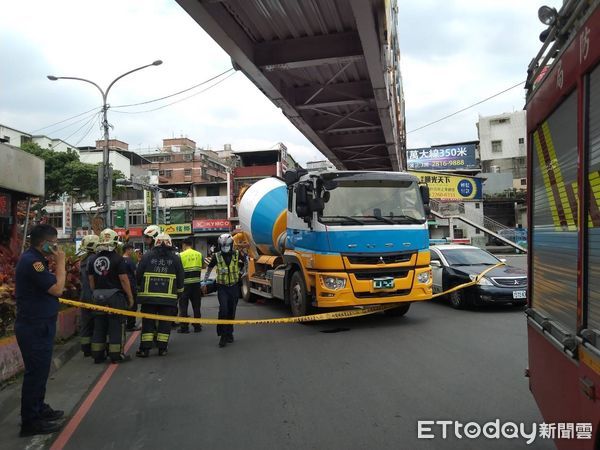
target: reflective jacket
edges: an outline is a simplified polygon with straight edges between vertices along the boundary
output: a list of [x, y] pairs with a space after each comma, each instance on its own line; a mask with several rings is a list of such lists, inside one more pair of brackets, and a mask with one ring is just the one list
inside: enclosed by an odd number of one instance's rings
[[221, 285], [230, 286], [237, 284], [240, 278], [239, 259], [239, 253], [236, 249], [232, 256], [229, 265], [227, 265], [220, 251], [214, 255], [217, 261], [216, 266], [217, 272], [216, 283]]
[[185, 274], [185, 279], [184, 284], [201, 284], [202, 253], [190, 248], [180, 253], [180, 255]]
[[136, 270], [136, 278], [138, 286], [137, 301], [142, 304], [153, 304], [160, 305], [177, 306], [178, 294], [183, 293], [185, 275], [180, 257], [169, 247], [164, 247], [155, 247], [150, 251], [144, 254]]

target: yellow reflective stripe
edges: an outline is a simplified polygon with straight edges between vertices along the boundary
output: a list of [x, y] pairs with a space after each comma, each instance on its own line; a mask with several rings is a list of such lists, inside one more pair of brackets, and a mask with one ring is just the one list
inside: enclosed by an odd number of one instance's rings
[[141, 341], [147, 342], [149, 341], [153, 341], [154, 339], [154, 333], [142, 333], [141, 336]]
[[185, 273], [186, 272], [191, 272], [200, 270], [203, 268], [200, 266], [191, 266], [184, 268]]
[[541, 141], [538, 133], [542, 131], [537, 131], [539, 132], [534, 132], [534, 136], [535, 146], [537, 151], [539, 164], [541, 173], [543, 178], [546, 191], [547, 200], [548, 200], [554, 224], [555, 230], [560, 230], [560, 221], [557, 208], [552, 189], [550, 181], [549, 172], [545, 159], [543, 152]]
[[138, 293], [138, 296], [155, 297], [168, 298], [172, 298], [176, 299], [177, 295], [176, 294], [166, 293], [161, 293], [145, 292], [142, 292]]
[[187, 278], [184, 280], [184, 284], [188, 284], [197, 283], [201, 282], [201, 277], [197, 277], [192, 278]]
[[121, 344], [109, 344], [109, 352], [113, 353], [116, 352], [121, 352], [122, 346]]
[[163, 273], [145, 272], [144, 275], [145, 277], [164, 278], [168, 279], [172, 279], [176, 278], [177, 274]]
[[168, 334], [162, 333], [158, 333], [157, 336], [157, 341], [160, 342], [168, 342], [169, 338], [170, 335]]
[[91, 337], [82, 337], [80, 338], [80, 342], [82, 345], [86, 345], [91, 343]]
[[182, 293], [184, 290], [184, 288], [178, 288], [177, 291], [178, 293]]
[[105, 343], [92, 343], [91, 346], [91, 350], [94, 351], [101, 351], [105, 349], [106, 345]]

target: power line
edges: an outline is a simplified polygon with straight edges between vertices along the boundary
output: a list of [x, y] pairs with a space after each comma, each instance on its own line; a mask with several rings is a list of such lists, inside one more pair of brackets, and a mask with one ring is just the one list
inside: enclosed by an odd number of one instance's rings
[[82, 122], [90, 120], [88, 119], [98, 114], [98, 112], [94, 112], [90, 115], [88, 115], [79, 120], [76, 121], [65, 126], [52, 131], [51, 133], [54, 134], [71, 127]]
[[70, 120], [81, 116], [100, 108], [101, 107], [96, 107], [94, 108], [89, 110], [68, 118], [52, 124], [32, 131], [32, 134], [45, 129], [53, 127], [53, 126], [58, 125], [65, 122]]
[[90, 117], [92, 118], [86, 122], [79, 128], [74, 132], [66, 138], [62, 139], [65, 142], [73, 136], [75, 135], [85, 127], [92, 123], [99, 117], [101, 113], [99, 112]]
[[[97, 124], [93, 120], [90, 126], [84, 135], [79, 139], [75, 145], [76, 148], [89, 134], [94, 127]], [[101, 113], [98, 113], [98, 117], [100, 114]]]
[[151, 100], [138, 103], [122, 105], [113, 106], [110, 108], [122, 108], [126, 107], [137, 106], [151, 103], [169, 98], [189, 91], [208, 83], [220, 77], [225, 74], [234, 70], [235, 69], [231, 68], [225, 71], [202, 82], [188, 88], [166, 96], [159, 98]]
[[467, 110], [473, 107], [483, 103], [502, 94], [511, 90], [525, 83], [525, 81], [522, 81], [506, 89], [473, 104], [450, 114], [434, 121], [426, 124], [418, 128], [408, 131], [407, 130], [407, 134], [418, 131], [424, 128], [428, 127], [432, 125], [440, 122], [451, 117]]
[[116, 113], [129, 114], [137, 114], [156, 111], [167, 107], [183, 101], [198, 95], [207, 91], [215, 87], [221, 83], [225, 81], [237, 72], [233, 72], [233, 73], [202, 90], [196, 93], [178, 100], [159, 107], [147, 110], [137, 111], [112, 111]]

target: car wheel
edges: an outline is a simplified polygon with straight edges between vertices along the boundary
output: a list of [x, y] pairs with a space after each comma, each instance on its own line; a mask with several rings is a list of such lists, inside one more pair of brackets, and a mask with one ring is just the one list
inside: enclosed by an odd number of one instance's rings
[[408, 303], [402, 303], [398, 306], [394, 308], [388, 309], [384, 311], [384, 314], [390, 317], [400, 317], [405, 315], [408, 311], [411, 305], [411, 303], [406, 302]]
[[242, 278], [241, 290], [242, 298], [245, 302], [250, 303], [255, 303], [257, 300], [257, 296], [253, 294], [250, 292], [250, 288], [249, 281], [247, 275]]
[[450, 302], [451, 306], [455, 309], [464, 309], [466, 306], [466, 299], [464, 294], [461, 290], [457, 290], [450, 293]]
[[292, 313], [294, 317], [304, 316], [312, 313], [312, 306], [308, 297], [305, 284], [304, 277], [300, 271], [295, 271], [292, 275], [290, 282], [289, 295], [289, 300]]

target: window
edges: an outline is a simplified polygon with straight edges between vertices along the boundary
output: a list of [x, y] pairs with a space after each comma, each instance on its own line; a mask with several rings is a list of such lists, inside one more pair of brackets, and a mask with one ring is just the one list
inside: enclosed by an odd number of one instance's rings
[[480, 209], [480, 203], [478, 202], [475, 203], [475, 208], [478, 209]]
[[519, 138], [518, 141], [519, 144], [524, 144], [524, 138]]
[[206, 187], [207, 195], [208, 196], [219, 196], [219, 186], [217, 185], [210, 185]]
[[510, 123], [510, 119], [508, 118], [501, 118], [497, 119], [494, 119], [490, 120], [490, 124], [493, 125], [497, 125], [506, 123]]
[[129, 214], [129, 224], [130, 226], [135, 225], [144, 225], [145, 223], [145, 218], [146, 218], [143, 212], [135, 212]]
[[62, 228], [63, 223], [62, 222], [63, 217], [62, 213], [52, 213], [48, 215], [48, 219], [47, 223], [52, 226], [56, 228]]
[[192, 169], [184, 169], [184, 176], [188, 177], [192, 176]]
[[168, 178], [171, 178], [172, 176], [172, 170], [165, 170], [164, 172], [164, 176]]
[[183, 155], [183, 160], [186, 161], [192, 161], [193, 157], [193, 154], [191, 153], [187, 153]]
[[163, 176], [165, 175], [165, 171], [163, 170], [159, 170], [159, 176]]
[[492, 152], [495, 153], [501, 153], [502, 151], [502, 141], [500, 140], [496, 140], [498, 141], [493, 141], [491, 142], [492, 148]]
[[8, 136], [4, 136], [2, 140], [2, 142], [6, 143], [10, 143], [10, 137]]
[[527, 182], [526, 178], [524, 178], [520, 180], [521, 187], [522, 186], [526, 186]]

